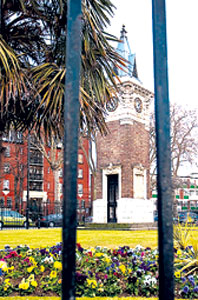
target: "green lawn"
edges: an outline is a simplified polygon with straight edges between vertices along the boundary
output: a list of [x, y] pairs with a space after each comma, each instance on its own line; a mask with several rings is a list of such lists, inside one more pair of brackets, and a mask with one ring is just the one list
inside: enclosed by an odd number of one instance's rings
[[[93, 300], [91, 299], [98, 300], [109, 300], [113, 299], [114, 300], [143, 300], [141, 299], [148, 300], [156, 300], [159, 298], [149, 298], [131, 297], [95, 297], [93, 298], [84, 297], [80, 298], [76, 298], [76, 300]], [[60, 297], [0, 297], [0, 300], [40, 300], [42, 298], [42, 300], [58, 300], [62, 299]], [[177, 300], [179, 300], [178, 298]], [[181, 300], [183, 300], [182, 298]]]
[[[85, 248], [100, 246], [109, 247], [113, 248], [119, 246], [127, 245], [131, 247], [134, 247], [139, 244], [146, 247], [148, 246], [153, 248], [157, 247], [157, 231], [152, 230], [146, 231], [115, 231], [111, 230], [109, 231], [105, 230], [101, 231], [97, 230], [96, 231], [92, 230], [88, 231], [89, 230], [79, 230], [77, 233], [77, 242], [81, 244]], [[12, 247], [25, 244], [31, 247], [43, 247], [55, 245], [56, 243], [61, 241], [61, 229], [56, 228], [54, 229], [44, 229], [36, 230], [38, 229], [20, 230], [4, 230], [0, 231], [0, 249], [3, 249], [5, 245], [9, 245]]]

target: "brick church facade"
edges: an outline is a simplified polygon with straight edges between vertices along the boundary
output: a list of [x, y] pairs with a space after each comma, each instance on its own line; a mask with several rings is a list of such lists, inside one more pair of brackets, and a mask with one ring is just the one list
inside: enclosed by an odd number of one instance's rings
[[117, 51], [129, 61], [128, 74], [124, 73], [123, 71], [117, 70], [121, 82], [118, 87], [119, 91], [118, 98], [114, 98], [111, 103], [107, 104], [108, 115], [106, 121], [110, 132], [104, 137], [98, 133], [96, 138], [97, 160], [96, 191], [96, 199], [93, 204], [93, 220], [98, 223], [117, 222], [121, 223], [144, 222], [153, 221], [152, 203], [149, 199], [150, 195], [149, 168], [149, 125], [150, 103], [153, 97], [153, 93], [144, 88], [138, 77], [135, 54], [132, 54], [128, 42], [124, 26], [121, 32], [120, 42]]

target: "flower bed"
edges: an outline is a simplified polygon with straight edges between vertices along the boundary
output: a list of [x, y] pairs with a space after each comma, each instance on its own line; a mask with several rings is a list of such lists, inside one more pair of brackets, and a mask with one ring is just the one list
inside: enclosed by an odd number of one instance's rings
[[[126, 246], [115, 249], [110, 249], [98, 247], [89, 249], [84, 249], [77, 243], [76, 258], [76, 295], [92, 297], [99, 296], [132, 296], [149, 297], [158, 295], [158, 251], [138, 246], [133, 249]], [[0, 250], [0, 296], [14, 295], [55, 296], [60, 295], [61, 291], [61, 272], [62, 268], [61, 257], [61, 244], [57, 244], [56, 246], [42, 249], [31, 249], [26, 246], [19, 246], [12, 250], [8, 245], [4, 250]], [[185, 269], [183, 264], [189, 255], [189, 248], [183, 251], [179, 250], [175, 252], [176, 265], [175, 274], [175, 296], [182, 298], [198, 298], [198, 277], [196, 274], [196, 266], [193, 270], [189, 264]]]

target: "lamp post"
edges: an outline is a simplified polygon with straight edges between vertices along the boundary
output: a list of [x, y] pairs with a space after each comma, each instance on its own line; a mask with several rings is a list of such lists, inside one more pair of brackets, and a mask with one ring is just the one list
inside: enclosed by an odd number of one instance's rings
[[62, 232], [63, 242], [62, 261], [63, 259], [62, 284], [62, 300], [71, 299], [75, 299], [75, 258], [76, 236], [76, 222], [77, 176], [77, 165], [78, 143], [78, 138], [79, 114], [80, 110], [79, 99], [80, 71], [81, 60], [80, 56], [81, 52], [81, 27], [82, 21], [81, 0], [74, 0], [67, 1], [68, 6], [67, 15], [67, 31], [66, 54], [66, 70], [65, 91], [64, 114], [65, 127], [64, 128], [64, 178], [63, 221], [63, 230]]
[[29, 229], [29, 180], [30, 174], [29, 170], [30, 162], [30, 132], [28, 128], [28, 137], [27, 154], [27, 191], [26, 208], [26, 229]]

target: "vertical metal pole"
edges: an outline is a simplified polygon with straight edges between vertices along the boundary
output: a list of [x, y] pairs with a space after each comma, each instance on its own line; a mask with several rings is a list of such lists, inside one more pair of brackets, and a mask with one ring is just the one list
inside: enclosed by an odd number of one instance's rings
[[157, 170], [158, 176], [157, 180], [158, 196], [158, 213], [159, 217], [158, 226], [159, 262], [159, 300], [170, 300], [174, 299], [173, 265], [173, 229], [172, 206], [172, 192], [171, 169], [170, 137], [170, 117], [169, 106], [168, 83], [167, 58], [166, 31], [165, 0], [152, 0], [153, 10], [153, 34], [154, 56], [155, 95], [155, 105], [156, 127], [157, 160]]
[[30, 174], [29, 170], [30, 164], [30, 132], [28, 128], [28, 137], [27, 154], [27, 191], [26, 208], [26, 229], [29, 229], [29, 186]]
[[81, 61], [80, 57], [81, 51], [81, 0], [69, 0], [68, 3], [67, 28], [66, 53], [66, 69], [65, 92], [65, 97], [64, 116], [65, 120], [64, 143], [64, 183], [63, 214], [63, 229], [62, 233], [63, 243], [63, 261], [62, 284], [62, 299], [67, 300], [71, 300], [75, 299], [75, 260], [76, 238], [76, 229], [77, 185], [77, 165], [78, 143], [79, 111], [79, 96], [80, 74], [80, 67]]

